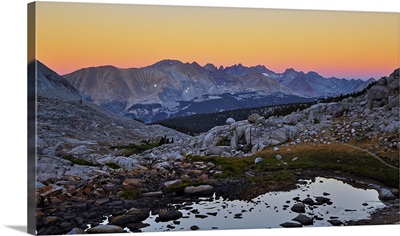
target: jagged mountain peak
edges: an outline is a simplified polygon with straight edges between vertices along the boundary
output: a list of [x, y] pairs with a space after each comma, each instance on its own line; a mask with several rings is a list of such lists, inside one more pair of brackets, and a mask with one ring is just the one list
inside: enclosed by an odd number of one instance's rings
[[54, 71], [49, 68], [38, 60], [35, 60], [31, 66], [36, 66], [36, 70], [37, 94], [40, 96], [51, 98], [60, 98], [66, 100], [81, 100], [82, 98], [79, 93], [72, 84], [65, 79]]

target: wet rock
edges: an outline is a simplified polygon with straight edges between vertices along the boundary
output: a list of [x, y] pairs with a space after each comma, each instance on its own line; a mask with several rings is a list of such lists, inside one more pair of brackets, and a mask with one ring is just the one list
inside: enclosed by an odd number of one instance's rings
[[196, 216], [195, 214], [195, 218], [198, 218], [203, 219], [209, 217], [206, 215], [197, 214]]
[[200, 229], [197, 225], [193, 225], [189, 228], [192, 230], [196, 230]]
[[176, 220], [182, 217], [183, 214], [179, 211], [175, 210], [168, 210], [164, 211], [160, 211], [159, 213], [159, 217], [158, 217], [160, 221], [164, 221]]
[[379, 196], [378, 196], [380, 200], [392, 200], [396, 199], [396, 198], [391, 191], [385, 188], [382, 188], [379, 192]]
[[362, 206], [368, 206], [370, 204], [366, 203], [362, 203]]
[[110, 224], [113, 225], [124, 226], [130, 223], [134, 223], [145, 220], [146, 219], [149, 217], [149, 211], [146, 211], [135, 208], [132, 208], [129, 210], [123, 215], [116, 216], [111, 218], [110, 220]]
[[305, 213], [305, 205], [302, 203], [298, 203], [294, 204], [291, 208], [292, 211], [299, 213]]
[[328, 221], [328, 222], [334, 226], [338, 226], [343, 225], [343, 222], [337, 219], [331, 219], [326, 221]]
[[329, 196], [330, 194], [326, 192], [325, 193], [324, 191], [323, 196]]
[[302, 203], [309, 205], [314, 205], [315, 203], [313, 199], [311, 198], [304, 198], [306, 199], [302, 200]]
[[82, 234], [86, 234], [86, 233], [83, 229], [79, 228], [73, 228], [72, 230], [65, 234], [67, 235], [71, 235]]
[[325, 197], [317, 197], [315, 198], [317, 202], [324, 203], [326, 203], [330, 201], [330, 199]]
[[136, 222], [138, 223], [132, 223], [127, 225], [127, 226], [131, 231], [135, 231], [141, 228], [144, 228], [149, 226], [151, 225], [146, 223], [140, 222]]
[[217, 212], [210, 212], [206, 213], [207, 215], [216, 216], [217, 214]]
[[184, 194], [191, 195], [198, 195], [209, 194], [213, 192], [214, 191], [214, 187], [209, 185], [201, 185], [197, 186], [193, 186], [185, 187], [184, 192]]
[[302, 224], [295, 222], [286, 222], [279, 225], [282, 227], [287, 228], [302, 227]]
[[303, 225], [312, 225], [313, 223], [313, 218], [311, 218], [305, 215], [301, 214], [299, 215], [293, 219], [292, 220], [296, 221], [302, 224]]
[[98, 226], [88, 229], [86, 232], [90, 234], [110, 233], [122, 233], [124, 232], [123, 228], [120, 227], [115, 225], [98, 225]]
[[233, 218], [238, 219], [242, 219], [242, 213], [239, 213], [235, 214]]

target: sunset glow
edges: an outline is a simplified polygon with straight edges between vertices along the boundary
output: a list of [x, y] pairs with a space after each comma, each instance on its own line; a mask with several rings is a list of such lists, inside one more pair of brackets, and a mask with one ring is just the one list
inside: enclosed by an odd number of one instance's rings
[[390, 73], [399, 66], [399, 13], [381, 13], [322, 11], [251, 9], [224, 8], [155, 6], [108, 4], [59, 3], [37, 2], [37, 59], [60, 74], [65, 74], [84, 67], [107, 65], [112, 65], [123, 68], [147, 66], [164, 59], [175, 59], [184, 62], [197, 62], [201, 65], [212, 63], [217, 66], [228, 66], [240, 63], [247, 66], [263, 65], [279, 74], [289, 67], [304, 72], [315, 71], [326, 77], [353, 78], [367, 79], [372, 77], [379, 78]]

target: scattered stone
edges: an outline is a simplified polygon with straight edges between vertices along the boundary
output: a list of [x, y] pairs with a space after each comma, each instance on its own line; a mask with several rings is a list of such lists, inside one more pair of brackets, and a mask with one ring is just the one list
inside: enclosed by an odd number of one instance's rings
[[164, 221], [176, 220], [182, 217], [183, 214], [179, 211], [175, 210], [167, 210], [165, 211], [160, 211], [159, 214], [159, 220], [166, 222]]
[[82, 234], [86, 234], [86, 233], [83, 229], [79, 228], [74, 228], [65, 235], [71, 235]]
[[302, 227], [302, 224], [295, 222], [286, 222], [279, 225], [282, 227], [287, 228]]
[[192, 230], [196, 230], [200, 229], [197, 225], [193, 225], [189, 228]]
[[127, 225], [127, 226], [131, 231], [135, 231], [141, 228], [144, 228], [150, 226], [150, 224], [141, 222], [136, 222], [138, 223], [132, 223]]
[[279, 162], [282, 158], [282, 156], [278, 154], [277, 156], [276, 154], [276, 158]]
[[302, 200], [302, 203], [309, 205], [314, 205], [315, 203], [315, 201], [311, 198], [304, 198], [306, 199]]
[[125, 179], [125, 180], [122, 184], [122, 188], [126, 190], [131, 190], [135, 189], [140, 188], [143, 186], [140, 180], [138, 179]]
[[302, 203], [298, 203], [294, 204], [291, 208], [292, 211], [299, 213], [305, 213], [305, 205]]
[[330, 194], [326, 192], [325, 193], [324, 191], [323, 196], [329, 196]]
[[294, 161], [298, 160], [298, 157], [295, 157], [290, 160], [292, 161]]
[[62, 219], [58, 217], [54, 216], [48, 216], [44, 218], [43, 219], [43, 223], [45, 227], [55, 226], [56, 225], [60, 223], [61, 221], [62, 223]]
[[343, 225], [343, 222], [337, 219], [331, 219], [326, 221], [328, 221], [328, 222], [334, 226], [338, 226]]
[[210, 212], [206, 213], [207, 215], [216, 216], [217, 214], [217, 212]]
[[326, 203], [330, 201], [330, 199], [325, 197], [320, 197], [322, 196], [318, 197], [315, 198], [317, 202], [324, 203]]
[[122, 233], [124, 232], [123, 228], [120, 227], [115, 225], [98, 225], [98, 226], [88, 229], [86, 232], [90, 234], [94, 234], [109, 233]]
[[203, 219], [209, 217], [206, 215], [197, 214], [196, 213], [195, 218], [198, 218]]
[[305, 215], [301, 214], [298, 215], [298, 216], [293, 219], [292, 220], [296, 221], [302, 224], [303, 225], [312, 225], [313, 223], [313, 218], [311, 218]]
[[256, 164], [257, 164], [264, 160], [263, 158], [259, 157], [257, 157], [254, 162]]

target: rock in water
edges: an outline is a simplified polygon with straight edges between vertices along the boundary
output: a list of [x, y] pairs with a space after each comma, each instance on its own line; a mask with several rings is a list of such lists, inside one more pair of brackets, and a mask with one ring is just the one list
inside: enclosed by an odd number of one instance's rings
[[91, 228], [87, 230], [87, 233], [92, 234], [109, 233], [122, 233], [124, 232], [123, 228], [119, 227], [120, 226], [110, 225], [98, 225], [98, 226]]
[[285, 228], [301, 227], [302, 227], [302, 224], [294, 222], [286, 222], [279, 225]]
[[378, 196], [380, 200], [392, 200], [396, 199], [396, 198], [391, 191], [385, 188], [382, 188], [379, 193], [379, 196]]
[[328, 220], [328, 222], [335, 226], [339, 226], [343, 224], [344, 223], [337, 219], [330, 219], [332, 220]]
[[180, 211], [174, 210], [168, 210], [166, 211], [160, 211], [159, 214], [159, 220], [161, 221], [165, 221], [176, 220], [182, 217], [182, 213]]
[[292, 211], [300, 213], [305, 213], [305, 205], [302, 203], [298, 203], [294, 204], [291, 208]]
[[302, 224], [303, 225], [312, 225], [313, 223], [313, 218], [311, 218], [305, 215], [301, 214], [299, 215], [293, 219], [292, 220], [296, 221]]

